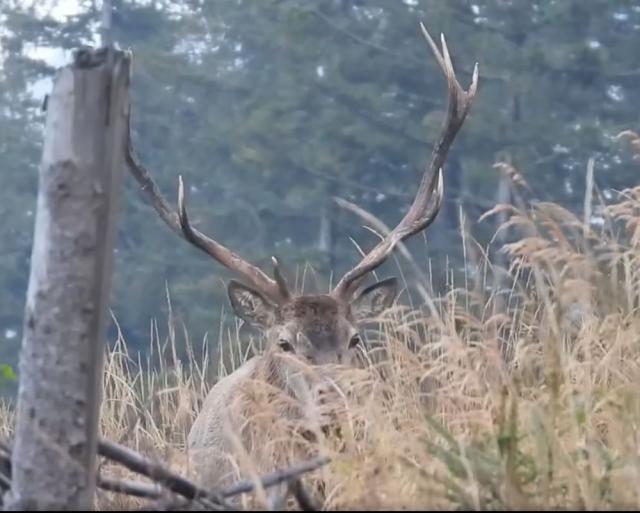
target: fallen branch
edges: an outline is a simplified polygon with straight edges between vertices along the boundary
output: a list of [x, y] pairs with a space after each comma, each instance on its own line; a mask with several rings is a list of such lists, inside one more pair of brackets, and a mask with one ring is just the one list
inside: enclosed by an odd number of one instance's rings
[[[195, 501], [208, 509], [234, 509], [225, 500], [255, 490], [257, 483], [253, 480], [244, 480], [218, 491], [206, 490], [170, 470], [163, 465], [115, 442], [100, 440], [98, 444], [98, 454], [154, 481], [154, 484], [128, 479], [122, 479], [98, 475], [97, 486], [102, 490], [157, 501], [156, 506], [161, 502], [170, 501], [173, 509], [182, 509]], [[303, 511], [312, 511], [317, 509], [300, 481], [300, 477], [325, 465], [331, 460], [327, 457], [318, 457], [308, 461], [269, 473], [260, 479], [261, 487], [268, 488], [284, 483], [289, 483], [289, 490]], [[8, 447], [0, 444], [0, 490], [4, 487], [8, 488], [11, 476], [11, 453]], [[166, 490], [180, 497], [170, 498], [166, 496]]]
[[[301, 487], [300, 476], [317, 469], [331, 461], [326, 457], [320, 457], [285, 469], [275, 471], [262, 477], [260, 481], [263, 488], [269, 488], [291, 480], [294, 485], [292, 491], [294, 496]], [[104, 476], [99, 476], [98, 483], [101, 489], [117, 493], [156, 500], [161, 498], [162, 488], [158, 485], [131, 480], [112, 478]], [[250, 480], [242, 480], [218, 492], [221, 500], [227, 499], [242, 494], [254, 491], [257, 482]], [[184, 498], [187, 495], [181, 494]], [[135, 469], [127, 467], [135, 471]]]
[[290, 482], [289, 489], [296, 500], [302, 511], [318, 511], [318, 508], [311, 497], [307, 492], [299, 478], [295, 478]]
[[182, 497], [175, 497], [176, 498], [170, 500], [168, 499], [162, 499], [152, 502], [135, 511], [206, 511], [206, 509], [202, 507], [195, 509], [193, 503]]
[[100, 490], [123, 494], [128, 496], [148, 499], [152, 501], [138, 510], [141, 511], [169, 511], [194, 510], [194, 502], [164, 489], [159, 485], [155, 483], [148, 483], [125, 479], [114, 478], [98, 475], [97, 484]]
[[157, 500], [161, 498], [163, 494], [163, 490], [159, 485], [152, 483], [147, 483], [126, 479], [113, 478], [99, 475], [97, 483], [99, 488], [103, 490], [127, 495], [135, 497]]
[[[318, 457], [303, 463], [289, 467], [290, 468], [275, 471], [262, 477], [260, 481], [264, 488], [271, 487], [298, 478], [302, 475], [317, 469], [327, 464], [331, 460], [327, 457]], [[256, 486], [256, 482], [251, 480], [244, 480], [223, 489], [221, 493], [222, 497], [227, 498], [244, 493], [250, 492], [254, 490]]]
[[102, 456], [118, 463], [133, 471], [160, 483], [171, 491], [190, 500], [203, 502], [213, 509], [233, 509], [223, 498], [219, 493], [201, 488], [187, 479], [166, 468], [161, 464], [119, 444], [110, 441], [100, 440], [98, 446], [98, 453]]

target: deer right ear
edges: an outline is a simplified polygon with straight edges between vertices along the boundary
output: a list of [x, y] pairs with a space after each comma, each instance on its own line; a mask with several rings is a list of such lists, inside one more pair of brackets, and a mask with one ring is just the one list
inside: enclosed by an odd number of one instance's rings
[[228, 293], [232, 307], [236, 315], [242, 319], [255, 327], [265, 329], [272, 325], [275, 315], [275, 307], [259, 292], [243, 284], [234, 280], [230, 280], [228, 287]]

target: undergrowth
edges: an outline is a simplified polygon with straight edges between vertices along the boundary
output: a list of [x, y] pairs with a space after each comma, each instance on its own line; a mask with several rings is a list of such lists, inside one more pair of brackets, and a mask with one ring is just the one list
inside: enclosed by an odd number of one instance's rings
[[[323, 482], [324, 509], [637, 509], [640, 505], [640, 393], [640, 186], [622, 191], [611, 205], [597, 202], [597, 207], [581, 218], [557, 204], [526, 200], [527, 185], [517, 170], [503, 163], [496, 167], [510, 179], [513, 203], [497, 206], [485, 216], [507, 214], [501, 230], [510, 229], [511, 239], [503, 247], [509, 267], [505, 271], [491, 264], [484, 249], [466, 235], [467, 255], [476, 258], [462, 288], [454, 288], [440, 298], [429, 297], [424, 283], [425, 306], [410, 308], [399, 306], [389, 311], [370, 334], [372, 349], [364, 369], [344, 369], [336, 374], [336, 393], [332, 406], [341, 433], [311, 442], [314, 451], [331, 456], [330, 464], [304, 478], [310, 489]], [[234, 333], [221, 337], [222, 359], [194, 350], [170, 322], [166, 340], [155, 334], [148, 363], [131, 356], [121, 335], [107, 355], [101, 425], [104, 436], [161, 459], [178, 471], [189, 474], [189, 463], [184, 450], [187, 432], [214, 378], [236, 368], [251, 352]], [[269, 441], [261, 448], [277, 460], [292, 442], [300, 443], [291, 426], [274, 418], [268, 404], [257, 404], [254, 423], [269, 428]], [[101, 492], [98, 497], [98, 509], [123, 509], [136, 506], [132, 500]], [[13, 420], [9, 406], [0, 406], [0, 439], [10, 436]], [[247, 476], [256, 475], [249, 454], [238, 458], [239, 469]], [[187, 361], [177, 358], [177, 346], [187, 344]], [[264, 507], [265, 494], [252, 495], [253, 506]], [[640, 148], [640, 137], [627, 131], [633, 148]], [[103, 473], [123, 473], [105, 465]], [[600, 223], [588, 222], [597, 214]]]

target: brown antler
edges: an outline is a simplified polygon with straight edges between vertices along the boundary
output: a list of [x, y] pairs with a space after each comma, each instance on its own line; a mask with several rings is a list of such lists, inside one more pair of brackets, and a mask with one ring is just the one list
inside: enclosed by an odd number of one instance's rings
[[468, 91], [463, 90], [456, 78], [444, 36], [441, 34], [442, 54], [421, 22], [422, 31], [446, 77], [448, 89], [448, 110], [440, 136], [433, 150], [429, 166], [425, 168], [416, 196], [408, 212], [396, 227], [367, 254], [363, 258], [356, 266], [345, 274], [331, 293], [343, 299], [349, 298], [367, 274], [381, 265], [399, 242], [425, 229], [435, 220], [443, 199], [443, 184], [442, 167], [445, 161], [450, 147], [465, 119], [477, 90], [478, 65], [475, 65], [471, 84]]
[[274, 269], [276, 280], [271, 279], [261, 270], [240, 257], [221, 244], [201, 233], [190, 224], [186, 207], [184, 184], [181, 175], [179, 179], [178, 202], [178, 213], [171, 207], [162, 194], [146, 168], [136, 156], [132, 144], [129, 119], [128, 137], [126, 143], [126, 161], [132, 174], [140, 185], [143, 192], [162, 220], [173, 230], [182, 236], [189, 242], [228, 268], [243, 277], [249, 283], [273, 301], [279, 304], [287, 301], [289, 297], [285, 282], [276, 265]]

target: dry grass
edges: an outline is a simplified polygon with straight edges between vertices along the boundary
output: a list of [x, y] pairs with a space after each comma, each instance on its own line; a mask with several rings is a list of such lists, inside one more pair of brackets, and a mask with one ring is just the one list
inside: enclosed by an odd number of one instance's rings
[[[309, 484], [322, 479], [325, 491], [324, 509], [636, 509], [640, 507], [640, 393], [640, 314], [640, 187], [621, 192], [615, 203], [601, 208], [602, 224], [586, 227], [578, 217], [553, 203], [525, 203], [518, 194], [526, 185], [516, 171], [509, 168], [516, 206], [497, 206], [492, 213], [505, 211], [516, 239], [505, 247], [511, 265], [508, 275], [492, 267], [482, 248], [475, 247], [477, 274], [467, 274], [465, 288], [453, 288], [430, 309], [395, 309], [380, 323], [369, 367], [338, 372], [333, 407], [342, 435], [324, 438], [312, 445], [294, 433], [294, 427], [278, 419], [257, 393], [253, 427], [268, 433], [269, 442], [261, 445], [262, 456], [285, 461], [296, 450], [328, 454], [333, 462], [306, 479]], [[174, 356], [179, 337], [171, 330], [164, 345], [154, 336], [154, 358], [163, 364], [150, 374], [127, 353], [125, 341], [119, 338], [106, 363], [102, 431], [107, 437], [169, 462], [176, 469], [189, 472], [183, 449], [187, 431], [211, 381], [204, 371], [215, 366], [191, 352], [186, 364]], [[245, 357], [232, 336], [221, 339], [223, 346], [234, 352], [223, 359], [236, 367]], [[102, 493], [98, 500], [100, 509], [125, 509], [133, 502]], [[11, 421], [8, 409], [0, 410], [0, 437], [9, 434]], [[238, 456], [238, 466], [248, 475], [253, 475], [252, 458]], [[252, 506], [264, 507], [264, 495], [258, 493]]]

